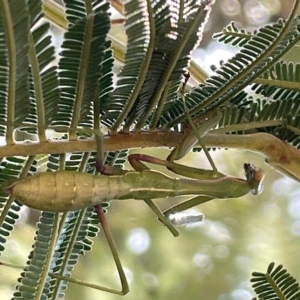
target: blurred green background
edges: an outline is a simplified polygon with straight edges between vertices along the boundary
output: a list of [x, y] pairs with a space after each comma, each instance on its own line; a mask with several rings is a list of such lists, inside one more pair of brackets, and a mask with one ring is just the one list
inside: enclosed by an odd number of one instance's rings
[[[253, 271], [266, 271], [268, 264], [272, 261], [283, 265], [299, 281], [300, 263], [298, 257], [300, 246], [300, 195], [299, 184], [275, 172], [264, 163], [262, 156], [247, 152], [218, 150], [212, 154], [220, 171], [231, 175], [243, 177], [242, 166], [244, 162], [250, 162], [263, 168], [266, 174], [263, 193], [258, 196], [248, 195], [240, 199], [211, 201], [194, 209], [206, 215], [204, 222], [180, 228], [180, 236], [175, 238], [159, 223], [154, 215], [142, 201], [112, 201], [107, 217], [117, 245], [130, 285], [130, 293], [124, 297], [117, 296], [71, 284], [69, 284], [66, 300], [110, 299], [163, 300], [167, 299], [182, 300], [204, 299], [209, 300], [249, 300], [254, 296], [249, 280]], [[230, 56], [234, 49], [211, 42], [211, 33], [219, 31], [233, 19], [239, 26], [252, 30], [280, 17], [286, 18], [292, 6], [292, 1], [278, 1], [274, 0], [256, 1], [219, 0], [213, 7], [213, 12], [207, 27], [201, 48], [195, 52], [195, 59], [202, 65], [208, 66]], [[119, 281], [114, 263], [104, 238], [101, 233], [94, 241], [94, 249], [83, 257], [75, 268], [74, 277], [97, 284], [118, 288]], [[1, 260], [20, 265], [25, 264], [34, 236], [34, 227], [40, 212], [23, 207], [23, 212], [14, 232], [6, 245], [6, 250]], [[11, 299], [13, 292], [13, 287], [19, 274], [19, 270], [2, 266], [1, 273], [5, 275], [1, 277], [0, 299]], [[194, 154], [191, 153], [180, 162], [187, 165], [209, 168], [207, 161], [202, 152]], [[165, 159], [168, 153], [167, 149], [147, 149], [142, 152]], [[156, 201], [163, 209], [175, 203], [175, 199], [164, 199]], [[59, 46], [61, 33], [54, 30], [55, 36], [54, 42]], [[114, 34], [125, 34], [117, 27]], [[169, 174], [165, 169], [157, 169]]]

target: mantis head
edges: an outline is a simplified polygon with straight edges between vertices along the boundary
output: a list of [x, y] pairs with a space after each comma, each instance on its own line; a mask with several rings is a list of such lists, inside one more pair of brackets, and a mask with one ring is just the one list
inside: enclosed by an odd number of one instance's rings
[[264, 177], [264, 173], [262, 169], [258, 168], [253, 165], [249, 163], [245, 163], [244, 165], [244, 169], [247, 183], [248, 185], [252, 190], [251, 192], [255, 195], [260, 194], [263, 188], [262, 185], [262, 181]]

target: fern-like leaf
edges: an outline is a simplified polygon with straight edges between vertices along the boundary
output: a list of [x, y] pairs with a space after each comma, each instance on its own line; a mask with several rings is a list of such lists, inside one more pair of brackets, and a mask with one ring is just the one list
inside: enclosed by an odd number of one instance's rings
[[250, 32], [244, 29], [238, 29], [233, 21], [231, 23], [224, 28], [223, 28], [222, 32], [215, 33], [212, 37], [216, 40], [221, 43], [228, 44], [234, 47], [241, 47], [250, 39], [253, 34]]
[[[108, 104], [111, 96], [111, 94], [113, 91], [113, 68], [114, 62], [113, 53], [111, 49], [110, 50], [111, 42], [107, 40], [106, 47], [107, 51], [106, 49], [103, 59], [101, 63], [101, 75], [99, 79], [99, 99], [100, 109], [101, 115], [103, 112], [103, 108], [107, 107]], [[101, 120], [103, 124], [107, 125], [105, 126], [110, 126], [111, 123], [106, 123], [105, 120]]]
[[[206, 80], [205, 84], [202, 84], [186, 95], [186, 101], [188, 108], [192, 108], [189, 113], [192, 115], [219, 107], [230, 101], [232, 97], [240, 92], [251, 82], [266, 71], [267, 67], [273, 61], [274, 63], [296, 43], [300, 38], [299, 32], [300, 21], [298, 17], [292, 19], [293, 13], [287, 24], [281, 20], [272, 25], [268, 25], [258, 30], [256, 34], [245, 44], [237, 54], [226, 63], [223, 64], [219, 69], [215, 71], [216, 75], [212, 75]], [[183, 110], [180, 115], [169, 123], [166, 127], [170, 128], [176, 125], [185, 119]], [[175, 109], [179, 112], [181, 108], [170, 106], [170, 109]], [[172, 115], [176, 114], [174, 111]]]
[[[35, 299], [47, 299], [50, 291], [50, 278], [47, 273], [52, 270], [51, 259], [56, 260], [57, 257], [49, 255], [53, 251], [54, 241], [56, 241], [56, 231], [58, 228], [58, 220], [55, 213], [43, 212], [39, 222], [37, 225], [38, 229], [33, 249], [29, 257], [28, 265], [21, 274], [19, 280], [20, 284], [16, 286], [16, 291], [13, 298], [15, 300], [20, 299], [24, 300], [26, 299], [30, 300]], [[52, 226], [55, 221], [56, 225]]]
[[[210, 12], [210, 1], [196, 1], [195, 0], [182, 2], [177, 0], [177, 5], [174, 3], [175, 10], [170, 9], [172, 18], [171, 21], [172, 26], [169, 35], [176, 34], [176, 39], [172, 41], [172, 47], [167, 47], [165, 48], [168, 61], [167, 69], [162, 70], [165, 71], [161, 77], [165, 79], [168, 75], [168, 68], [173, 70], [166, 81], [164, 89], [168, 86], [167, 94], [160, 96], [158, 108], [155, 113], [154, 119], [151, 126], [152, 128], [156, 127], [158, 120], [161, 114], [160, 106], [164, 111], [164, 106], [175, 98], [182, 83], [183, 76], [187, 70], [191, 57], [192, 52], [199, 44], [202, 38], [202, 33]], [[148, 105], [146, 101], [146, 106], [144, 102], [144, 110], [146, 110]], [[176, 62], [171, 60], [178, 55]], [[184, 45], [181, 50], [180, 45]], [[156, 95], [152, 92], [154, 97]], [[159, 89], [160, 84], [158, 86]]]
[[[30, 69], [31, 73], [30, 79], [31, 83], [30, 93], [31, 99], [31, 109], [25, 121], [38, 128], [39, 139], [42, 141], [46, 141], [45, 128], [50, 124], [58, 109], [58, 104], [60, 100], [58, 81], [57, 68], [54, 64], [55, 56], [55, 49], [51, 42], [51, 38], [49, 34], [50, 23], [45, 23], [38, 26], [36, 23], [43, 18], [42, 8], [40, 1], [30, 1], [29, 10], [32, 22], [31, 26], [34, 28], [31, 35], [29, 35], [29, 55], [31, 67]], [[36, 132], [36, 129], [27, 129], [27, 131]]]
[[[254, 130], [271, 132], [274, 129], [287, 126], [285, 125], [289, 124], [289, 116], [299, 116], [300, 105], [299, 101], [291, 99], [285, 100], [270, 101], [257, 99], [253, 99], [251, 103], [248, 107], [246, 105], [238, 106], [227, 106], [221, 109], [223, 116], [218, 125], [219, 131], [227, 128], [227, 133], [232, 132], [244, 133], [245, 134], [250, 133]], [[273, 134], [277, 135], [274, 131]]]
[[299, 89], [300, 75], [300, 64], [287, 63], [282, 61], [277, 63], [272, 66], [258, 79], [258, 83], [253, 85], [251, 88], [254, 93], [273, 100], [275, 99], [278, 100], [295, 99], [299, 98], [300, 88]]
[[144, 77], [143, 73], [145, 72], [144, 68], [147, 68], [148, 63], [146, 60], [147, 49], [149, 46], [149, 42], [150, 38], [149, 33], [150, 29], [147, 20], [147, 15], [150, 18], [145, 1], [137, 0], [125, 1], [125, 11], [127, 18], [125, 23], [128, 42], [128, 46], [125, 58], [124, 66], [119, 76], [116, 87], [113, 93], [112, 98], [107, 107], [103, 107], [104, 114], [101, 118], [108, 124], [113, 125], [117, 121], [117, 125], [114, 125], [115, 129], [121, 124], [132, 107], [138, 92], [136, 85], [140, 77]]
[[[13, 134], [14, 128], [20, 124], [26, 117], [30, 108], [28, 72], [29, 68], [28, 53], [29, 18], [27, 1], [22, 0], [18, 1], [10, 1], [0, 2], [0, 52], [0, 83], [1, 81], [0, 90], [1, 95], [0, 99], [1, 117], [2, 124], [6, 122], [9, 124], [6, 128], [7, 143], [13, 143]], [[1, 127], [0, 134], [5, 134], [5, 128]]]
[[86, 12], [85, 1], [81, 0], [64, 0], [65, 12], [69, 27], [72, 27], [78, 20], [83, 19], [86, 17]]
[[[269, 300], [274, 299], [296, 300], [300, 298], [300, 289], [299, 285], [293, 277], [280, 265], [275, 268], [275, 264], [273, 262], [269, 265], [266, 273], [257, 272], [253, 272], [251, 280], [250, 280], [253, 284], [252, 286], [259, 299]], [[255, 300], [258, 298], [253, 298]]]
[[108, 12], [104, 11], [80, 20], [66, 32], [64, 41], [62, 47], [61, 59], [59, 65], [60, 70], [61, 101], [58, 113], [54, 125], [70, 126], [75, 129], [81, 122], [86, 125], [86, 118], [92, 114], [91, 107], [94, 99], [99, 97], [97, 88], [100, 75], [100, 64], [104, 56], [105, 50], [105, 40], [110, 24]]
[[[62, 233], [59, 237], [55, 253], [53, 257], [58, 257], [53, 264], [53, 274], [58, 274], [62, 276], [70, 276], [74, 266], [78, 261], [80, 255], [83, 255], [87, 251], [91, 250], [92, 241], [89, 239], [96, 236], [99, 229], [91, 223], [95, 223], [95, 218], [91, 218], [93, 213], [93, 208], [89, 208], [78, 212], [67, 212], [63, 218], [64, 221], [62, 229]], [[59, 280], [54, 277], [51, 281], [51, 293], [49, 293], [53, 299], [62, 298], [64, 295], [68, 282]]]
[[[285, 61], [280, 61], [272, 66], [263, 74], [262, 74], [261, 78], [276, 81], [286, 81], [286, 83], [285, 87], [289, 89], [288, 85], [287, 87], [288, 82], [293, 83], [298, 83], [298, 85], [295, 84], [289, 88], [296, 89], [299, 89], [300, 75], [300, 65], [298, 62], [297, 64], [284, 62]], [[276, 82], [270, 82], [275, 85], [276, 85]]]
[[[103, 117], [104, 121], [109, 119], [112, 121], [112, 131], [116, 131], [123, 121], [126, 120], [123, 129], [125, 132], [129, 131], [132, 125], [135, 124], [136, 130], [140, 130], [145, 124], [149, 124], [151, 119], [154, 118], [151, 127], [155, 128], [165, 102], [177, 95], [176, 94], [186, 67], [188, 66], [191, 52], [197, 45], [201, 39], [202, 32], [205, 21], [208, 14], [211, 1], [201, 1], [191, 0], [186, 2], [179, 1], [175, 1], [168, 3], [161, 1], [148, 1], [148, 16], [150, 27], [150, 41], [148, 30], [144, 23], [143, 18], [133, 26], [129, 25], [138, 18], [137, 14], [146, 15], [145, 6], [139, 6], [133, 7], [128, 4], [133, 5], [134, 1], [128, 2], [127, 12], [128, 18], [127, 22], [128, 30], [128, 43], [129, 47], [135, 47], [134, 52], [130, 49], [127, 50], [125, 65], [120, 75], [121, 77], [114, 92], [112, 100]], [[145, 65], [149, 66], [146, 74], [145, 72]], [[154, 116], [152, 111], [158, 106]], [[142, 27], [137, 32], [138, 26]], [[137, 41], [140, 46], [137, 49]], [[133, 14], [133, 8], [135, 8], [135, 13]], [[143, 32], [142, 38], [140, 33]]]

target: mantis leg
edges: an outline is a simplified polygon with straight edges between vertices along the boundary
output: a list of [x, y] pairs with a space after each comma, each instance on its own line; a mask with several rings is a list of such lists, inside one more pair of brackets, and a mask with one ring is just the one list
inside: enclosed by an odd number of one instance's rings
[[[96, 135], [97, 141], [97, 150], [96, 169], [99, 173], [107, 175], [123, 175], [131, 171], [128, 171], [117, 168], [110, 166], [105, 166], [103, 163], [103, 140], [102, 136], [98, 135], [97, 137]], [[143, 199], [145, 202], [150, 208], [157, 216], [160, 221], [166, 226], [173, 235], [175, 237], [179, 235], [179, 233], [160, 210], [151, 199]], [[146, 166], [142, 163], [137, 162], [136, 164], [131, 164], [136, 171], [141, 172], [144, 170], [148, 169], [147, 166]]]
[[[202, 139], [202, 137], [192, 120], [187, 108], [185, 99], [183, 94], [183, 101], [184, 111], [187, 118], [191, 127], [193, 130], [195, 135], [205, 154], [214, 172], [217, 172], [217, 169]], [[220, 120], [217, 118], [220, 118], [220, 115], [217, 114], [217, 116], [216, 120]], [[207, 129], [210, 130], [211, 128]], [[215, 120], [214, 122], [216, 122]], [[205, 135], [204, 133], [203, 135]]]
[[207, 196], [197, 196], [173, 206], [165, 211], [163, 212], [166, 217], [168, 217], [172, 214], [175, 214], [198, 205], [209, 201], [215, 198]]
[[112, 238], [112, 235], [107, 222], [105, 215], [101, 206], [102, 205], [96, 205], [94, 208], [96, 213], [98, 216], [101, 225], [106, 237], [116, 265], [120, 279], [122, 287], [122, 291], [113, 290], [111, 290], [117, 294], [124, 295], [128, 293], [129, 292], [129, 288], [125, 273], [120, 260], [119, 256], [117, 252], [116, 246]]
[[[120, 291], [115, 289], [108, 288], [101, 286], [93, 284], [88, 283], [77, 279], [68, 278], [63, 276], [61, 276], [54, 274], [50, 274], [54, 277], [74, 283], [114, 294], [123, 295], [127, 294], [129, 292], [129, 288], [125, 273], [120, 260], [115, 243], [114, 242], [104, 213], [101, 205], [95, 205], [94, 209], [97, 215], [102, 228], [109, 245], [109, 247], [113, 256], [118, 272], [121, 283], [122, 288]], [[97, 143], [97, 152], [96, 167], [97, 171], [104, 171], [100, 168], [104, 159], [103, 150], [103, 138], [100, 132], [95, 135]]]
[[[140, 154], [130, 154], [128, 158], [131, 165], [137, 170], [141, 171], [148, 168], [140, 161], [142, 161], [159, 165], [166, 166], [170, 170], [177, 174], [196, 179], [209, 179], [214, 179], [224, 177], [225, 175], [219, 172], [216, 172], [212, 170], [206, 170], [188, 167], [166, 160], [162, 160], [151, 156]], [[170, 217], [171, 214], [175, 214], [192, 207], [210, 200], [214, 197], [198, 196], [174, 206], [169, 209], [163, 213], [164, 219], [160, 215], [158, 219], [167, 226], [171, 223], [177, 225]], [[197, 221], [201, 221], [203, 217], [202, 215], [198, 215], [196, 219]], [[153, 203], [152, 201], [148, 203], [145, 201], [149, 206]], [[167, 217], [167, 223], [162, 222]], [[155, 209], [151, 207], [152, 211]], [[172, 230], [168, 227], [170, 231]]]
[[97, 150], [96, 155], [97, 153], [96, 160], [96, 169], [99, 173], [107, 175], [124, 175], [127, 171], [111, 166], [105, 165], [104, 162], [103, 140], [103, 135], [100, 131], [96, 133], [95, 132], [95, 137], [97, 148]]
[[200, 119], [200, 125], [195, 125], [189, 114], [186, 104], [185, 100], [184, 95], [182, 95], [183, 105], [184, 111], [190, 126], [193, 130], [188, 130], [185, 134], [183, 139], [177, 147], [171, 152], [167, 158], [167, 160], [172, 161], [177, 160], [181, 158], [188, 153], [191, 148], [195, 145], [197, 141], [204, 151], [206, 156], [212, 167], [213, 171], [217, 173], [217, 169], [204, 143], [203, 142], [202, 137], [206, 135], [208, 131], [209, 131], [218, 124], [218, 123], [223, 115], [218, 111], [213, 111], [206, 113], [202, 119]]
[[174, 227], [164, 213], [161, 212], [161, 211], [155, 204], [151, 199], [143, 199], [145, 202], [157, 216], [160, 222], [164, 224], [169, 230], [173, 235], [175, 237], [179, 236], [179, 233]]
[[106, 237], [117, 268], [121, 283], [122, 289], [120, 290], [113, 289], [89, 283], [81, 280], [58, 275], [56, 274], [49, 274], [53, 277], [70, 282], [78, 284], [84, 286], [111, 293], [119, 295], [124, 295], [129, 292], [129, 288], [125, 273], [123, 268], [119, 257], [117, 251], [116, 246], [112, 238], [112, 234], [111, 233], [106, 219], [103, 211], [101, 205], [95, 205], [94, 208]]
[[146, 166], [140, 162], [142, 161], [158, 165], [165, 166], [169, 170], [176, 174], [195, 179], [202, 180], [207, 180], [220, 178], [225, 176], [224, 174], [210, 170], [200, 169], [186, 166], [167, 160], [162, 160], [158, 158], [147, 155], [141, 154], [131, 154], [128, 158], [130, 163], [135, 169], [139, 168], [140, 171], [141, 166]]
[[[173, 235], [174, 237], [178, 237], [179, 233], [170, 222], [170, 221], [161, 211], [151, 199], [143, 199], [145, 202], [150, 208], [157, 216], [160, 222], [164, 224], [169, 230]], [[129, 155], [128, 160], [131, 165], [136, 171], [141, 172], [145, 170], [149, 170], [150, 169], [139, 160], [138, 159], [134, 159], [135, 155], [133, 154], [134, 155]], [[139, 155], [141, 154], [136, 154]]]
[[[252, 193], [252, 194], [256, 195], [260, 193], [262, 189], [262, 181], [264, 176], [264, 172], [260, 168], [256, 168], [256, 167], [250, 164], [245, 163], [244, 166], [245, 175], [247, 184]], [[180, 203], [172, 207], [165, 211], [164, 210], [164, 215], [169, 218], [170, 214], [175, 214], [182, 211], [187, 209], [198, 205], [209, 201], [215, 199], [214, 197], [208, 196], [197, 196], [190, 199], [188, 200]], [[239, 181], [236, 181], [236, 187], [238, 190], [239, 186]]]
[[[120, 279], [122, 288], [123, 289], [119, 290], [109, 288], [83, 281], [79, 279], [71, 278], [56, 274], [50, 273], [49, 274], [51, 277], [77, 284], [83, 286], [84, 286], [102, 291], [119, 295], [124, 295], [129, 292], [129, 288], [125, 273], [118, 255], [117, 251], [116, 246], [112, 238], [112, 234], [111, 233], [102, 208], [101, 205], [96, 205], [94, 208], [106, 237], [116, 265]], [[20, 266], [16, 266], [11, 264], [0, 262], [0, 265], [11, 267], [26, 269], [28, 267]]]

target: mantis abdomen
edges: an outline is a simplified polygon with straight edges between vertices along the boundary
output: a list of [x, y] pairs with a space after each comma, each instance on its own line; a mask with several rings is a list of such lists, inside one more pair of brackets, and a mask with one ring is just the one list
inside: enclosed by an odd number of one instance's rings
[[82, 209], [94, 204], [113, 199], [128, 193], [129, 186], [123, 181], [121, 176], [97, 176], [85, 173], [68, 171], [57, 171], [55, 172], [43, 172], [17, 181], [7, 188], [17, 199], [27, 206], [41, 210], [50, 211], [63, 212]]
[[106, 176], [99, 176], [85, 173], [69, 171], [43, 172], [17, 181], [3, 189], [4, 191], [12, 194], [20, 201], [27, 206], [41, 210], [61, 212], [74, 210], [78, 210], [107, 201], [114, 199], [147, 199], [171, 197], [175, 197], [181, 195], [203, 195], [215, 198], [230, 198], [243, 196], [251, 190], [246, 181], [235, 177], [225, 177], [212, 180], [200, 180], [172, 178], [155, 171], [146, 170], [141, 172], [129, 172], [124, 175]]

